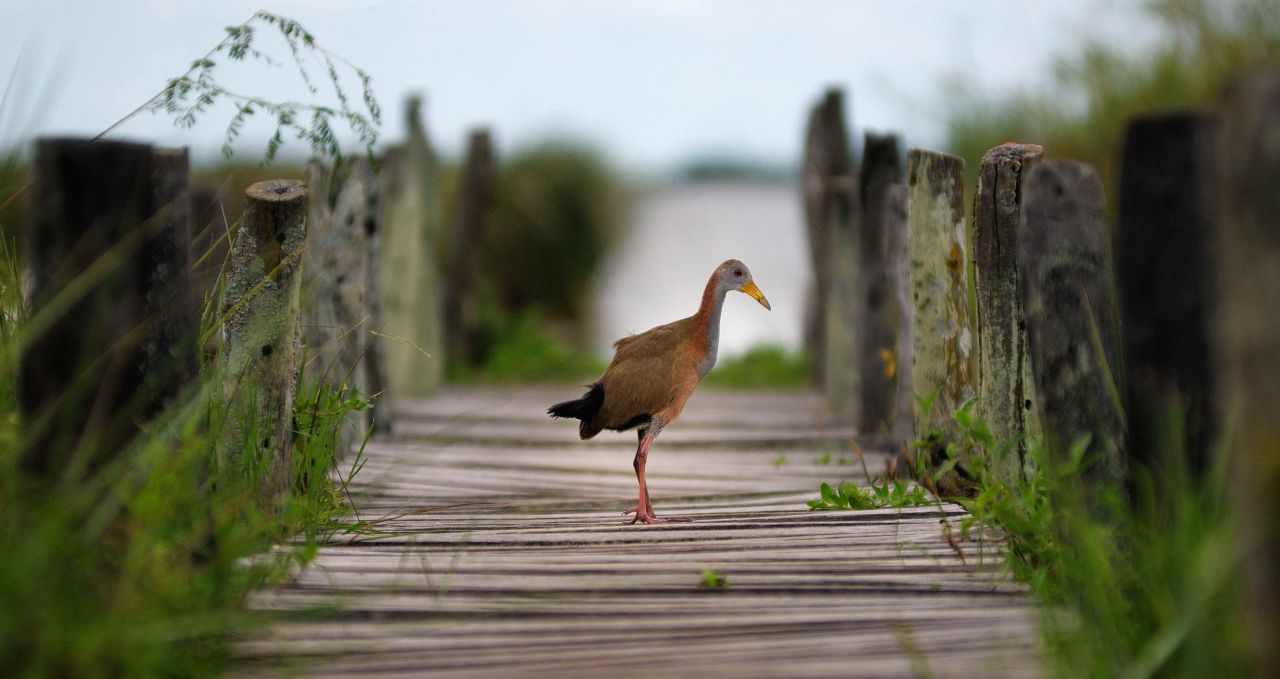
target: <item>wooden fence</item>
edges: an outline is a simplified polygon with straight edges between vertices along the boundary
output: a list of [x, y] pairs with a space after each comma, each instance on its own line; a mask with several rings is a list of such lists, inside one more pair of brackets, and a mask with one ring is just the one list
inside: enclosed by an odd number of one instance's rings
[[[1231, 454], [1232, 483], [1248, 511], [1241, 514], [1253, 648], [1265, 675], [1280, 672], [1280, 652], [1272, 641], [1280, 623], [1280, 593], [1273, 586], [1280, 573], [1280, 423], [1273, 413], [1280, 396], [1280, 149], [1280, 75], [1259, 75], [1235, 87], [1220, 111], [1161, 115], [1132, 121], [1127, 132], [1116, 223], [1108, 225], [1102, 185], [1094, 168], [1030, 144], [1004, 144], [982, 158], [969, 222], [963, 201], [964, 160], [915, 148], [908, 153], [906, 188], [882, 177], [891, 176], [882, 142], [868, 138], [860, 182], [854, 181], [839, 92], [828, 92], [814, 108], [806, 141], [803, 185], [818, 288], [816, 307], [830, 318], [810, 326], [843, 335], [812, 342], [832, 409], [853, 419], [865, 435], [889, 431], [892, 444], [906, 452], [912, 440], [925, 442], [917, 461], [934, 470], [955, 456], [955, 466], [937, 482], [943, 492], [970, 492], [979, 473], [1015, 485], [1023, 478], [1028, 440], [1039, 439], [1058, 455], [1086, 440], [1086, 476], [1096, 483], [1118, 483], [1132, 466], [1186, 465], [1193, 477], [1207, 470], [1215, 451]], [[953, 412], [974, 399], [972, 411], [1004, 446], [945, 450], [966, 433]], [[870, 386], [877, 349], [897, 363], [885, 385]], [[901, 314], [896, 326], [882, 321], [885, 272], [891, 286], [889, 310]], [[862, 185], [861, 210], [834, 207], [856, 204], [847, 186]], [[867, 196], [867, 187], [886, 185], [880, 199]], [[910, 410], [902, 392], [918, 397]], [[833, 229], [852, 233], [836, 242]]]

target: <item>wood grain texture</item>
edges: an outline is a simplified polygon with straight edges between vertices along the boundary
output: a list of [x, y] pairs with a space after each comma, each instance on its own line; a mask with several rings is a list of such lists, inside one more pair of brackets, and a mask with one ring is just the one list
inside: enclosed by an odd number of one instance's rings
[[[380, 534], [334, 539], [289, 585], [256, 593], [249, 602], [256, 609], [290, 613], [268, 629], [238, 642], [239, 675], [343, 675], [479, 677], [813, 677], [846, 676], [1038, 676], [1041, 672], [1035, 645], [1035, 615], [1022, 587], [1001, 573], [1001, 546], [993, 541], [948, 543], [943, 522], [956, 529], [965, 512], [957, 505], [855, 512], [810, 512], [805, 506], [821, 481], [866, 480], [848, 439], [837, 449], [810, 442], [777, 447], [757, 442], [831, 421], [818, 395], [810, 392], [697, 392], [683, 415], [654, 446], [649, 463], [650, 488], [659, 514], [692, 518], [690, 523], [631, 527], [619, 512], [635, 504], [630, 434], [601, 434], [600, 441], [529, 446], [488, 441], [484, 432], [533, 425], [555, 388], [449, 390], [433, 400], [398, 404], [396, 436], [377, 440], [368, 448], [366, 466], [349, 490], [362, 519], [379, 520]], [[457, 429], [447, 441], [404, 433], [423, 421]], [[714, 591], [699, 587], [704, 568], [728, 577], [728, 589]], [[737, 427], [757, 438], [740, 444], [714, 438]], [[881, 472], [889, 454], [864, 451], [868, 471]], [[668, 444], [679, 435], [699, 445]]]
[[989, 150], [981, 161], [973, 211], [973, 255], [976, 302], [977, 353], [979, 410], [996, 440], [1014, 442], [1001, 459], [986, 460], [1002, 482], [1012, 485], [1021, 481], [1029, 437], [1036, 436], [1034, 384], [1026, 347], [1026, 327], [1023, 309], [1021, 281], [1017, 264], [1023, 178], [1036, 160], [1044, 156], [1042, 147], [1031, 144], [1007, 143]]
[[1114, 289], [1107, 232], [1103, 214], [1103, 189], [1093, 166], [1073, 161], [1048, 160], [1037, 163], [1025, 179], [1021, 231], [1018, 241], [1018, 264], [1022, 279], [1029, 352], [1039, 400], [1038, 415], [1049, 449], [1062, 454], [1083, 437], [1089, 436], [1087, 472], [1096, 479], [1121, 477], [1123, 466], [1123, 435], [1119, 388], [1119, 335], [1113, 300]]

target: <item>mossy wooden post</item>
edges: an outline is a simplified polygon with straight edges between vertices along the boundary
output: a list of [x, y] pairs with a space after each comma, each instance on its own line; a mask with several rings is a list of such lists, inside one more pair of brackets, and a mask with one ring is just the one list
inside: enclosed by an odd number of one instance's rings
[[837, 417], [855, 422], [860, 412], [857, 402], [860, 392], [857, 330], [859, 242], [856, 226], [857, 185], [844, 114], [843, 91], [832, 88], [811, 112], [806, 136], [803, 181], [805, 217], [815, 275], [815, 318], [810, 345], [813, 352], [817, 376], [833, 412]]
[[[384, 226], [382, 204], [383, 200], [380, 178], [365, 157], [351, 159], [349, 182], [357, 182], [363, 188], [353, 200], [363, 198], [363, 206], [351, 208], [359, 210], [358, 228], [362, 228], [364, 234], [363, 261], [363, 285], [365, 292], [365, 305], [372, 327], [366, 330], [367, 336], [377, 333], [385, 335], [388, 323], [384, 312], [382, 258]], [[361, 394], [365, 397], [383, 399], [383, 407], [372, 413], [374, 430], [380, 433], [390, 433], [393, 419], [386, 397], [390, 389], [390, 375], [386, 354], [393, 342], [389, 341], [366, 341], [364, 356], [359, 363], [363, 369]], [[368, 413], [363, 413], [357, 420], [362, 427], [366, 424]]]
[[1131, 459], [1150, 465], [1191, 463], [1197, 470], [1204, 470], [1217, 428], [1212, 410], [1212, 379], [1210, 346], [1213, 270], [1209, 175], [1212, 171], [1213, 119], [1204, 114], [1184, 113], [1131, 121], [1125, 142], [1119, 201], [1119, 219], [1113, 236], [1123, 332], [1128, 424], [1127, 452]]
[[[140, 254], [156, 221], [148, 222], [154, 203], [152, 147], [143, 144], [63, 138], [38, 140], [35, 145], [34, 174], [30, 214], [24, 229], [25, 260], [30, 279], [30, 319], [46, 321], [22, 347], [18, 369], [18, 400], [23, 422], [22, 465], [34, 478], [53, 481], [68, 473], [85, 473], [112, 455], [135, 433], [140, 404], [132, 397], [141, 387], [143, 355], [138, 329], [146, 320], [149, 273]], [[106, 267], [85, 293], [76, 295], [72, 287], [85, 281], [94, 264]]]
[[893, 308], [894, 296], [890, 272], [889, 229], [894, 228], [888, 194], [890, 187], [903, 182], [902, 153], [897, 135], [865, 133], [860, 181], [861, 220], [859, 226], [859, 274], [861, 303], [857, 311], [860, 339], [858, 375], [861, 387], [859, 429], [862, 436], [882, 439], [889, 433], [894, 411], [897, 330]]
[[1280, 578], [1280, 419], [1275, 416], [1280, 399], [1280, 317], [1277, 313], [1280, 285], [1280, 75], [1268, 74], [1245, 79], [1228, 94], [1218, 128], [1215, 225], [1217, 306], [1214, 341], [1216, 345], [1217, 396], [1215, 400], [1230, 435], [1227, 450], [1232, 456], [1232, 487], [1238, 503], [1240, 558], [1244, 571], [1242, 591], [1244, 618], [1241, 625], [1257, 676], [1280, 676], [1280, 589], [1276, 588]]
[[[353, 389], [366, 399], [374, 392], [367, 375], [369, 364], [365, 351], [370, 344], [372, 319], [370, 309], [368, 246], [365, 221], [368, 210], [368, 162], [361, 158], [345, 162], [339, 175], [318, 160], [311, 160], [307, 169], [310, 203], [308, 213], [306, 266], [302, 270], [302, 336], [308, 352], [304, 358], [308, 376], [322, 375], [329, 386], [340, 393]], [[367, 428], [366, 410], [351, 414], [352, 429], [344, 428], [339, 441], [345, 451]]]
[[497, 169], [489, 131], [485, 129], [472, 130], [468, 140], [467, 154], [463, 169], [456, 218], [449, 238], [447, 277], [445, 288], [445, 327], [449, 353], [458, 359], [474, 364], [479, 360], [476, 338], [478, 318], [478, 267], [480, 250], [492, 202]]
[[1017, 262], [1023, 179], [1035, 161], [1043, 157], [1043, 148], [1037, 145], [1007, 143], [991, 149], [982, 157], [973, 208], [973, 255], [976, 314], [978, 412], [986, 422], [997, 443], [1009, 445], [1002, 459], [992, 459], [987, 462], [996, 479], [1012, 486], [1021, 479], [1028, 437], [1036, 437], [1034, 382], [1027, 353], [1021, 282]]
[[1038, 415], [1045, 442], [1051, 452], [1062, 456], [1080, 437], [1090, 436], [1084, 473], [1096, 485], [1118, 479], [1122, 471], [1122, 425], [1118, 387], [1118, 334], [1112, 301], [1113, 287], [1107, 231], [1103, 215], [1103, 189], [1093, 166], [1073, 161], [1045, 160], [1036, 163], [1024, 179], [1022, 220], [1018, 241], [1018, 266], [1022, 281], [1028, 346], [1038, 399]]
[[422, 98], [413, 96], [406, 105], [407, 136], [404, 143], [388, 152], [378, 169], [381, 192], [381, 233], [379, 279], [380, 299], [386, 332], [398, 337], [380, 341], [380, 350], [385, 358], [389, 393], [392, 399], [426, 397], [437, 391], [443, 383], [445, 365], [442, 282], [437, 253], [443, 218], [439, 169], [422, 121]]
[[[909, 265], [913, 307], [912, 330], [912, 384], [917, 395], [923, 398], [937, 390], [930, 409], [915, 407], [915, 432], [928, 443], [915, 473], [926, 473], [946, 463], [946, 443], [959, 441], [961, 433], [952, 416], [956, 409], [975, 396], [971, 354], [974, 342], [970, 328], [965, 255], [965, 213], [963, 205], [964, 159], [943, 153], [914, 149], [908, 153], [908, 201]], [[950, 495], [971, 493], [973, 460], [959, 459], [954, 468], [937, 482], [939, 492]]]
[[225, 321], [222, 327], [221, 385], [225, 414], [218, 447], [220, 464], [246, 467], [260, 474], [262, 489], [267, 495], [279, 497], [287, 490], [291, 473], [292, 424], [297, 372], [300, 364], [300, 314], [301, 270], [306, 231], [305, 220], [308, 191], [303, 181], [279, 179], [255, 183], [246, 190], [245, 216], [232, 245], [221, 307]]
[[[886, 239], [887, 271], [891, 287], [890, 315], [894, 336], [894, 343], [891, 348], [893, 409], [890, 430], [891, 447], [895, 452], [906, 453], [913, 438], [913, 357], [912, 320], [913, 307], [909, 266], [907, 218], [907, 186], [903, 183], [895, 183], [885, 189], [883, 227]], [[909, 465], [903, 464], [898, 467], [904, 473]]]

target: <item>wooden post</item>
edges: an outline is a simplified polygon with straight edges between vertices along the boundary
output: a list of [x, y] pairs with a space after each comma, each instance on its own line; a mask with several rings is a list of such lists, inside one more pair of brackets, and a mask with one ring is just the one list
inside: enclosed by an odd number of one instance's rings
[[[947, 462], [946, 444], [960, 439], [960, 432], [952, 417], [955, 410], [975, 396], [971, 359], [973, 340], [970, 328], [965, 253], [965, 215], [963, 205], [964, 159], [943, 153], [912, 149], [908, 155], [908, 207], [909, 261], [913, 306], [912, 332], [913, 346], [912, 383], [917, 396], [923, 398], [937, 391], [931, 409], [915, 408], [915, 431], [928, 445], [915, 473], [927, 472]], [[972, 460], [959, 459], [953, 470], [938, 481], [938, 492], [949, 495], [966, 494], [974, 490]]]
[[806, 137], [803, 182], [805, 217], [815, 275], [815, 339], [811, 343], [817, 374], [833, 413], [844, 420], [855, 421], [860, 413], [857, 401], [860, 394], [857, 327], [859, 243], [855, 222], [857, 194], [855, 173], [844, 116], [843, 91], [832, 88], [811, 112]]
[[480, 359], [476, 343], [478, 303], [478, 265], [481, 243], [492, 203], [497, 171], [489, 130], [478, 129], [471, 132], [468, 142], [467, 156], [462, 173], [456, 219], [450, 237], [445, 295], [445, 325], [448, 351], [459, 360], [474, 364]]
[[[307, 349], [305, 360], [308, 375], [322, 375], [329, 385], [339, 391], [353, 389], [366, 399], [374, 392], [369, 377], [371, 361], [365, 350], [370, 344], [373, 320], [370, 310], [368, 239], [366, 227], [371, 174], [366, 159], [357, 158], [344, 162], [337, 174], [316, 159], [308, 163], [308, 182], [310, 189], [306, 266], [302, 270], [302, 336]], [[367, 428], [366, 410], [351, 414], [354, 431], [344, 428], [339, 442], [345, 452]]]
[[154, 235], [146, 240], [140, 253], [141, 265], [149, 272], [145, 296], [145, 314], [152, 329], [143, 338], [143, 397], [150, 401], [143, 409], [143, 415], [152, 415], [196, 377], [199, 369], [198, 337], [200, 300], [192, 284], [189, 246], [192, 240], [189, 188], [189, 162], [187, 149], [154, 149], [152, 158], [153, 212], [149, 229]]
[[1124, 151], [1118, 221], [1114, 236], [1119, 299], [1122, 312], [1128, 424], [1127, 451], [1131, 459], [1148, 465], [1192, 463], [1197, 470], [1204, 470], [1217, 428], [1212, 410], [1213, 374], [1210, 367], [1211, 290], [1213, 274], [1209, 175], [1212, 171], [1213, 120], [1205, 115], [1187, 113], [1135, 120], [1129, 126]]
[[443, 383], [445, 362], [442, 287], [437, 251], [443, 217], [438, 163], [432, 150], [422, 121], [420, 96], [409, 99], [406, 109], [407, 138], [404, 143], [387, 154], [380, 165], [381, 211], [380, 265], [377, 271], [380, 304], [386, 332], [399, 338], [380, 340], [378, 349], [385, 358], [387, 389], [392, 398], [421, 398], [436, 392]]
[[[890, 317], [894, 334], [894, 343], [891, 349], [893, 410], [890, 435], [892, 451], [906, 454], [913, 439], [913, 355], [912, 321], [913, 307], [909, 263], [909, 242], [907, 226], [907, 186], [903, 183], [894, 183], [885, 190], [883, 229], [886, 237], [887, 271], [891, 286]], [[900, 468], [904, 473], [910, 465], [902, 464]]]
[[300, 361], [300, 301], [302, 256], [306, 232], [305, 219], [308, 192], [305, 184], [296, 180], [270, 180], [252, 184], [246, 191], [245, 217], [232, 246], [223, 296], [223, 351], [221, 359], [223, 400], [226, 410], [219, 443], [219, 463], [242, 466], [260, 474], [265, 493], [278, 497], [287, 490], [291, 473], [292, 424], [297, 372]]
[[1089, 165], [1072, 161], [1048, 160], [1036, 163], [1024, 180], [1022, 220], [1018, 241], [1018, 266], [1022, 279], [1028, 346], [1039, 403], [1038, 415], [1049, 451], [1062, 456], [1081, 437], [1089, 435], [1085, 474], [1094, 481], [1117, 480], [1123, 470], [1122, 435], [1118, 365], [1118, 336], [1112, 301], [1113, 287], [1106, 225], [1103, 216], [1103, 190], [1096, 171]]
[[1012, 443], [1003, 458], [986, 460], [994, 478], [1012, 487], [1022, 479], [1028, 437], [1036, 437], [1034, 385], [1027, 353], [1021, 282], [1017, 262], [1023, 180], [1033, 163], [1044, 155], [1039, 145], [1007, 143], [987, 151], [981, 162], [973, 210], [973, 254], [978, 350], [978, 411], [999, 444]]
[[1269, 74], [1243, 80], [1228, 95], [1218, 129], [1215, 218], [1217, 310], [1214, 339], [1217, 351], [1217, 407], [1231, 434], [1227, 441], [1232, 458], [1232, 483], [1239, 509], [1241, 558], [1245, 573], [1242, 586], [1244, 617], [1241, 625], [1257, 676], [1280, 676], [1280, 591], [1275, 586], [1280, 577], [1280, 418], [1275, 417], [1280, 395], [1280, 317], [1276, 312], [1280, 288], [1280, 158], [1280, 76]]
[[24, 234], [27, 267], [30, 277], [30, 312], [27, 328], [33, 335], [22, 344], [19, 361], [18, 396], [23, 422], [22, 466], [36, 478], [51, 481], [68, 474], [88, 472], [116, 452], [136, 431], [135, 421], [146, 408], [133, 397], [141, 386], [143, 354], [137, 329], [145, 323], [150, 272], [139, 255], [159, 220], [146, 221], [154, 211], [153, 156], [150, 145], [78, 139], [44, 139], [37, 141], [30, 215]]
[[900, 185], [904, 179], [898, 135], [865, 133], [860, 183], [860, 200], [862, 212], [859, 229], [860, 278], [861, 302], [857, 315], [860, 332], [859, 366], [858, 373], [861, 385], [859, 433], [866, 437], [883, 438], [889, 433], [894, 411], [895, 353], [898, 332], [892, 307], [894, 302], [889, 259], [889, 228], [893, 227], [888, 193], [891, 186]]

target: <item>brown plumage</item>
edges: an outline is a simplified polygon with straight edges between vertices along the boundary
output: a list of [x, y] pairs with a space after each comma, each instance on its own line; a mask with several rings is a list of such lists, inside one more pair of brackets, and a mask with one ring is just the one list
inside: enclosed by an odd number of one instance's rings
[[644, 467], [650, 445], [662, 429], [677, 418], [698, 384], [715, 363], [718, 349], [720, 317], [726, 292], [735, 290], [747, 293], [768, 309], [769, 303], [753, 281], [749, 269], [739, 260], [728, 260], [718, 267], [705, 286], [698, 311], [694, 315], [617, 341], [613, 361], [582, 398], [553, 405], [547, 412], [554, 417], [580, 419], [579, 431], [582, 439], [589, 439], [606, 429], [620, 431], [638, 427], [639, 443], [634, 464], [640, 489], [640, 497], [632, 522], [657, 523], [648, 499]]

